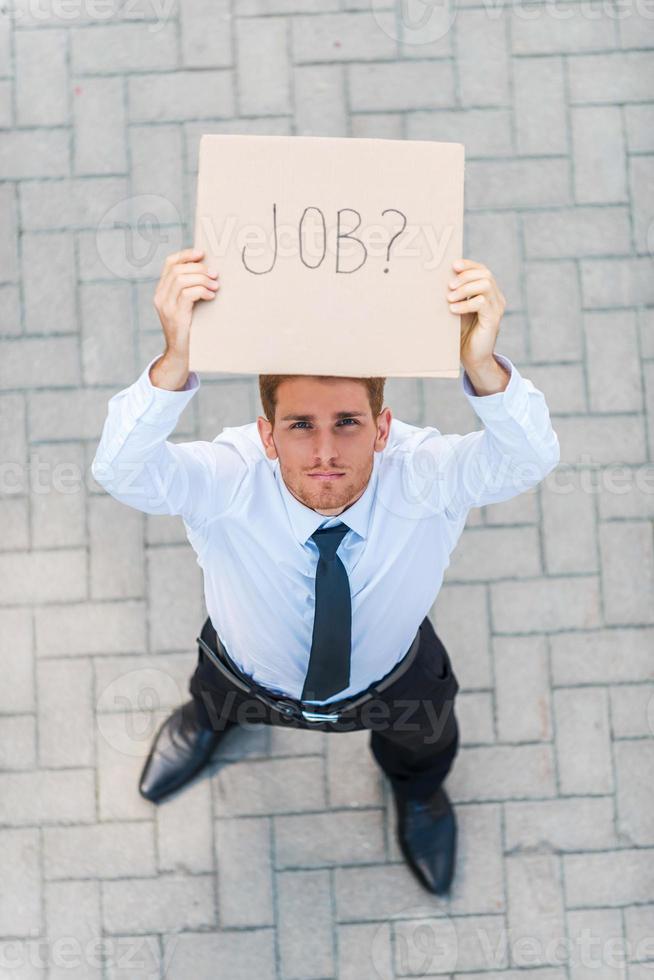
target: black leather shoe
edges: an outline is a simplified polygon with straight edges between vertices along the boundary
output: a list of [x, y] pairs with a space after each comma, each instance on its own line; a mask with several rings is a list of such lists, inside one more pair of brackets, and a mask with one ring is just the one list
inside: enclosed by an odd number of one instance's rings
[[139, 789], [142, 796], [153, 802], [157, 802], [189, 781], [208, 761], [221, 738], [231, 725], [217, 731], [201, 727], [197, 721], [194, 702], [192, 700], [180, 706], [161, 725], [154, 740], [140, 778]]
[[447, 894], [454, 874], [456, 850], [457, 828], [455, 814], [445, 790], [441, 787], [427, 800], [403, 800], [395, 793], [397, 816], [397, 834], [400, 847], [407, 863], [423, 886], [434, 894]]

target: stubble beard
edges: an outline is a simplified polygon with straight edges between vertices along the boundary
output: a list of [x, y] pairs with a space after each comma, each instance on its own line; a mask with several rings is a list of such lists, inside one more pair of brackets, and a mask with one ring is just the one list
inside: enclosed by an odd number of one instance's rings
[[347, 475], [333, 482], [323, 482], [315, 479], [316, 486], [313, 492], [308, 491], [297, 481], [285, 482], [294, 495], [307, 507], [317, 510], [328, 510], [344, 508], [361, 495], [367, 485], [368, 479], [357, 482]]

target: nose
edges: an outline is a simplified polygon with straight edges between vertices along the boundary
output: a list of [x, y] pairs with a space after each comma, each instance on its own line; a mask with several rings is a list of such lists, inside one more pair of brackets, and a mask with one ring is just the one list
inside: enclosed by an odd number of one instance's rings
[[331, 432], [327, 431], [316, 435], [312, 445], [312, 451], [315, 467], [321, 466], [326, 469], [331, 468], [337, 468], [335, 461], [338, 456], [338, 451], [335, 437]]

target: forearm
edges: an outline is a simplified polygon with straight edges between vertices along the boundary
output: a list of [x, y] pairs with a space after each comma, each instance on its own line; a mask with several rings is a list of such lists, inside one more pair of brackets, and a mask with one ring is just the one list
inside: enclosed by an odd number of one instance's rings
[[461, 363], [475, 391], [476, 395], [481, 396], [489, 395], [505, 391], [511, 375], [498, 361], [494, 356], [484, 363], [479, 365], [473, 365], [463, 358]]

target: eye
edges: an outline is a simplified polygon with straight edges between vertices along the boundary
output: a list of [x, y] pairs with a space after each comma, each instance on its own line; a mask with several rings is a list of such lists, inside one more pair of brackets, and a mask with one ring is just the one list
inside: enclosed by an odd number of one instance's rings
[[[346, 422], [352, 422], [355, 426], [361, 424], [355, 419], [351, 417], [344, 419], [338, 421], [337, 425]], [[302, 426], [306, 426], [311, 424], [305, 421], [298, 421], [300, 422], [293, 423], [290, 427], [290, 429], [294, 429]], [[345, 427], [350, 427], [349, 425]]]

